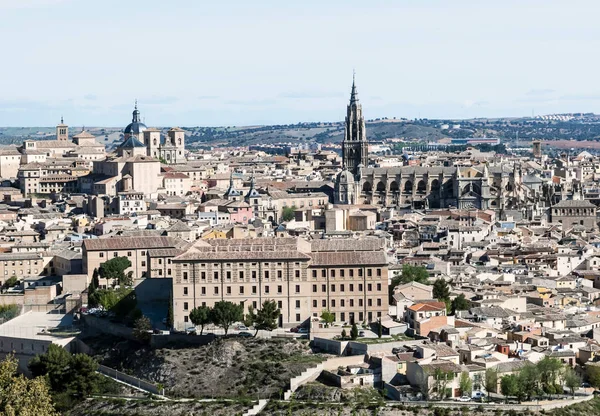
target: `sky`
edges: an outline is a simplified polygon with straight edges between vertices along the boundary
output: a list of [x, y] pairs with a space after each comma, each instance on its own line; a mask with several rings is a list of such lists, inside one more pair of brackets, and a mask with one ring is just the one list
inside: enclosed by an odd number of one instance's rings
[[0, 0], [0, 126], [54, 126], [62, 115], [69, 126], [125, 126], [130, 122], [135, 98], [147, 126], [209, 126], [295, 123], [305, 121], [340, 121], [344, 118], [354, 71], [365, 117], [441, 118], [505, 117], [570, 112], [600, 112], [600, 24], [600, 3], [596, 0], [485, 0], [300, 0], [186, 0]]

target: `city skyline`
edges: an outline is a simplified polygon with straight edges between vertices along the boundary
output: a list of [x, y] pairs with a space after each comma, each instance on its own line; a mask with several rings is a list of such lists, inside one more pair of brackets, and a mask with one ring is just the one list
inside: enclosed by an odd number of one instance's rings
[[355, 68], [359, 97], [365, 108], [365, 118], [393, 117], [442, 119], [447, 118], [508, 117], [567, 112], [600, 112], [600, 88], [593, 87], [597, 57], [585, 51], [596, 50], [600, 36], [594, 17], [600, 6], [589, 1], [571, 2], [567, 7], [559, 1], [518, 3], [512, 1], [484, 5], [471, 1], [452, 2], [452, 7], [437, 0], [420, 3], [380, 1], [369, 3], [331, 1], [324, 5], [313, 1], [291, 6], [263, 1], [249, 5], [236, 1], [215, 4], [177, 3], [177, 7], [153, 1], [122, 4], [110, 1], [92, 5], [76, 0], [1, 1], [0, 36], [15, 40], [6, 46], [5, 54], [13, 64], [4, 66], [0, 86], [4, 93], [0, 101], [0, 126], [53, 126], [63, 115], [67, 124], [95, 126], [125, 126], [136, 97], [147, 125], [217, 126], [224, 125], [279, 124], [319, 121], [342, 121]]

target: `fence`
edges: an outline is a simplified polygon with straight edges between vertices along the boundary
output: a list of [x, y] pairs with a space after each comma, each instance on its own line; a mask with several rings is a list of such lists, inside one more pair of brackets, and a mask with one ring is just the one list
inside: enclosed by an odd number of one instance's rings
[[147, 392], [159, 395], [164, 395], [164, 389], [160, 389], [155, 385], [149, 382], [124, 373], [112, 368], [100, 365], [98, 367], [98, 372], [104, 375], [114, 379], [125, 383], [138, 388]]

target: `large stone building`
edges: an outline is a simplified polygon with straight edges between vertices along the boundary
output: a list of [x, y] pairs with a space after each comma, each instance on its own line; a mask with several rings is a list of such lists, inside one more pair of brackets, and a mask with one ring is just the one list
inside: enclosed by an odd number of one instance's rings
[[386, 257], [378, 240], [317, 240], [312, 242], [294, 238], [249, 238], [245, 239], [227, 239], [199, 240], [185, 252], [173, 259], [175, 274], [173, 282], [173, 306], [175, 327], [180, 329], [190, 325], [189, 314], [193, 308], [204, 305], [213, 306], [216, 302], [224, 300], [244, 304], [245, 310], [250, 306], [257, 308], [266, 300], [275, 300], [281, 312], [278, 326], [287, 327], [300, 324], [312, 317], [320, 316], [323, 310], [329, 310], [334, 313], [336, 322], [357, 323], [374, 321], [388, 313], [388, 271]]
[[132, 115], [132, 121], [124, 130], [124, 141], [127, 141], [131, 136], [146, 146], [146, 155], [157, 159], [161, 159], [168, 164], [172, 164], [185, 163], [185, 132], [178, 127], [174, 127], [169, 130], [166, 138], [162, 141], [160, 130], [155, 128], [148, 128], [141, 120], [136, 100], [135, 106]]
[[520, 206], [523, 196], [521, 185], [521, 166], [516, 163], [510, 166], [505, 163], [496, 165], [486, 163], [473, 166], [412, 166], [390, 167], [370, 167], [364, 118], [354, 82], [347, 111], [342, 149], [343, 166], [335, 181], [334, 199], [336, 204], [373, 204], [391, 207], [408, 205], [414, 208], [443, 208], [452, 206], [462, 209], [506, 209]]

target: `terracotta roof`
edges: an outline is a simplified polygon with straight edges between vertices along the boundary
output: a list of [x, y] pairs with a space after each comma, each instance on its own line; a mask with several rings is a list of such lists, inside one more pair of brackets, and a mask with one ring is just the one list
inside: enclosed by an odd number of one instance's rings
[[446, 306], [447, 305], [443, 302], [439, 302], [435, 301], [436, 302], [420, 303], [416, 304], [409, 307], [407, 308], [413, 311], [434, 311], [445, 310]]

